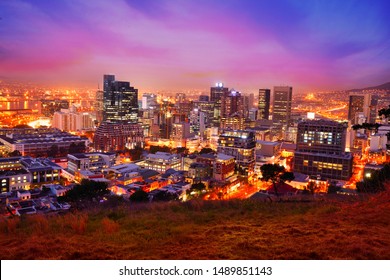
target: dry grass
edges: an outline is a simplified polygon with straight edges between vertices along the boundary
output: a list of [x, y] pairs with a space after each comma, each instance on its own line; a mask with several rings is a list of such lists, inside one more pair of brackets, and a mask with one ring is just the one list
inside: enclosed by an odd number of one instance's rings
[[0, 221], [1, 248], [0, 255], [1, 259], [390, 259], [390, 193], [384, 193], [379, 195], [347, 201], [332, 200], [315, 202], [265, 203], [253, 201], [190, 201], [186, 203], [161, 203], [126, 206], [122, 205], [111, 209], [97, 209], [60, 216], [34, 216]]

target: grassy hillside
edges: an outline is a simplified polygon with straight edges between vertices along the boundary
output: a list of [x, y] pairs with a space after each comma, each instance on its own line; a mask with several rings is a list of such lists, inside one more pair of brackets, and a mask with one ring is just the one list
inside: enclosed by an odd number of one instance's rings
[[130, 206], [124, 205], [111, 209], [107, 206], [86, 211], [70, 213], [62, 216], [29, 216], [18, 219], [2, 220], [0, 224], [0, 258], [5, 259], [390, 259], [390, 193], [385, 193], [371, 197], [356, 198], [345, 201], [326, 199], [326, 201], [269, 203], [248, 200], [242, 201], [190, 201], [186, 203], [161, 203]]

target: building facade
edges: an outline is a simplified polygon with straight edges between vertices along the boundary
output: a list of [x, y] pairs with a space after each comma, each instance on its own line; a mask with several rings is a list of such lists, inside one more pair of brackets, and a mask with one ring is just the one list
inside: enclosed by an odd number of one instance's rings
[[123, 150], [126, 148], [131, 149], [135, 148], [136, 146], [143, 147], [144, 145], [144, 133], [143, 128], [140, 124], [124, 123], [119, 123], [103, 122], [98, 128], [95, 133], [94, 138], [94, 147], [96, 151], [103, 152], [111, 152]]
[[248, 176], [252, 175], [254, 170], [255, 156], [255, 147], [256, 145], [255, 136], [253, 132], [241, 130], [228, 130], [219, 135], [218, 146], [217, 152], [222, 154], [229, 155], [234, 157], [236, 162], [236, 168], [239, 174]]
[[297, 149], [294, 156], [293, 167], [294, 171], [309, 175], [321, 176], [321, 178], [330, 179], [342, 180], [346, 181], [352, 176], [352, 155], [345, 152], [347, 124], [332, 121], [318, 120], [308, 120], [299, 123], [298, 128]]
[[271, 91], [270, 89], [259, 89], [258, 111], [258, 119], [264, 119], [268, 120], [269, 118], [270, 111]]
[[116, 122], [137, 123], [138, 121], [138, 90], [131, 86], [129, 82], [120, 81], [116, 81], [114, 75], [104, 75], [104, 94], [103, 98], [104, 102], [103, 120], [106, 121]]

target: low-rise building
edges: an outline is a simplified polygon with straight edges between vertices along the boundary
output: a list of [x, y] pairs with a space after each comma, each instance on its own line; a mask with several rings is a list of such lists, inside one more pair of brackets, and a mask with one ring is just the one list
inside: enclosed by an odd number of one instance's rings
[[154, 154], [149, 154], [145, 157], [144, 166], [146, 168], [157, 171], [162, 173], [167, 171], [167, 170], [172, 168], [173, 169], [178, 170], [182, 169], [181, 164], [181, 156], [176, 154], [172, 154], [163, 152], [158, 152]]

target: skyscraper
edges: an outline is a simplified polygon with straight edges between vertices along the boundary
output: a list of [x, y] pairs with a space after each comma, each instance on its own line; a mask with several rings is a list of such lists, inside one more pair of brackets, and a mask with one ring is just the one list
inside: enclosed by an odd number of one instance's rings
[[259, 89], [259, 93], [258, 110], [258, 119], [269, 119], [270, 101], [271, 93], [270, 89]]
[[241, 94], [241, 93], [234, 90], [232, 90], [226, 94], [222, 95], [221, 101], [221, 105], [220, 116], [222, 118], [230, 117], [232, 115], [236, 113], [240, 116], [244, 116], [244, 98]]
[[228, 95], [230, 90], [226, 87], [224, 87], [223, 83], [216, 83], [216, 86], [210, 88], [210, 101], [214, 103], [214, 118], [213, 116], [214, 125], [219, 125], [219, 121], [221, 116], [221, 101], [222, 97]]
[[290, 124], [291, 116], [292, 94], [292, 87], [288, 86], [275, 86], [274, 89], [273, 112], [273, 118], [272, 118], [274, 126], [278, 127], [282, 127], [286, 128]]
[[129, 82], [115, 81], [115, 75], [104, 75], [104, 97], [103, 95], [104, 103], [103, 120], [113, 122], [138, 123], [138, 90], [133, 87], [131, 87]]
[[363, 113], [364, 117], [366, 118], [366, 122], [371, 122], [370, 118], [371, 94], [369, 93], [351, 92], [349, 95], [349, 102], [348, 119], [351, 123], [351, 125], [357, 124], [358, 122], [358, 118], [359, 113]]
[[223, 83], [216, 83], [216, 85], [215, 87], [211, 87], [210, 92], [210, 101], [215, 101], [217, 102], [221, 100], [222, 96], [226, 95], [230, 92], [229, 91], [227, 87], [224, 87]]

